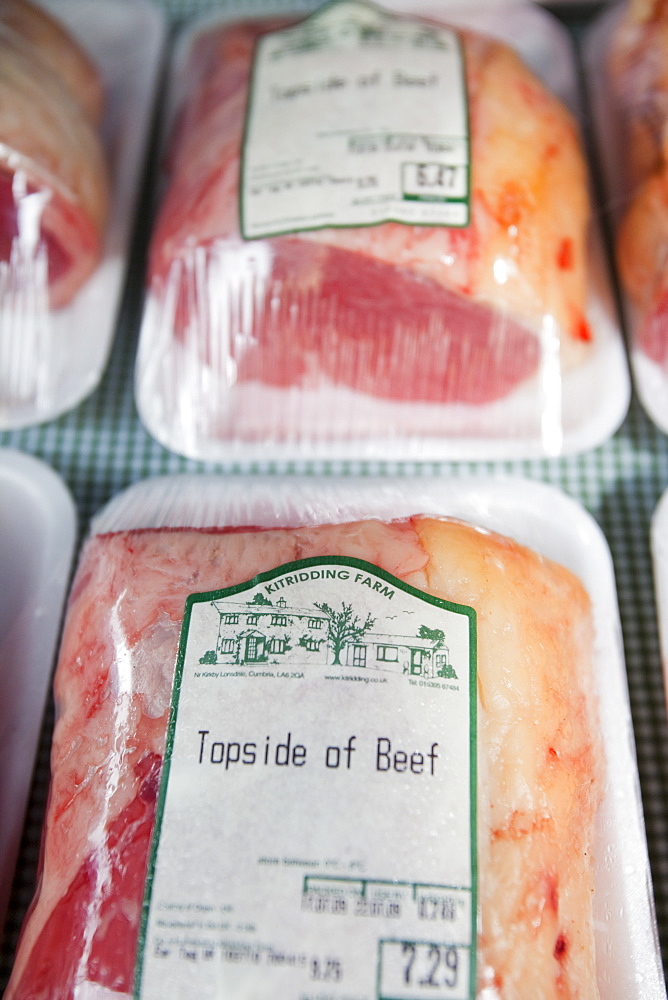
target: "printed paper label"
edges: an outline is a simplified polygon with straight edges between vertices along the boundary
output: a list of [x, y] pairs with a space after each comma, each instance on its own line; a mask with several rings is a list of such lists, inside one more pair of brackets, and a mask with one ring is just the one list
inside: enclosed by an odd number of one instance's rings
[[242, 234], [248, 239], [308, 229], [373, 225], [392, 220], [406, 224], [464, 226], [469, 222], [469, 146], [467, 101], [462, 52], [456, 32], [432, 23], [400, 17], [358, 0], [336, 0], [296, 26], [261, 37], [257, 46], [249, 98], [242, 163], [241, 202]]
[[297, 1000], [471, 1000], [475, 995], [476, 862], [475, 779], [475, 616], [473, 610], [429, 596], [361, 560], [330, 557], [294, 562], [228, 590], [191, 596], [187, 604], [173, 694], [172, 711], [145, 903], [135, 993], [140, 1000], [239, 998]]

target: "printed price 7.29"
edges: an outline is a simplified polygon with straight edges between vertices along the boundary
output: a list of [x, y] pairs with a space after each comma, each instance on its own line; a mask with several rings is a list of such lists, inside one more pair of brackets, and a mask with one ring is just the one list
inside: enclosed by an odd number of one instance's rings
[[440, 943], [386, 940], [380, 942], [381, 952], [379, 1000], [422, 1000], [427, 997], [437, 1000], [468, 1000], [470, 959], [469, 949], [458, 945]]

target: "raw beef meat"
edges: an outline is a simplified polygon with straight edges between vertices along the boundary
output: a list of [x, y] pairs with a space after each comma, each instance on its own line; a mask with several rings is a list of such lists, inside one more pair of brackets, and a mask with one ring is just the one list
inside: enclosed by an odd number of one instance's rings
[[[49, 65], [36, 48], [12, 29], [3, 29], [3, 18], [0, 14], [0, 293], [9, 297], [16, 281], [25, 283], [38, 302], [46, 292], [47, 274], [49, 304], [55, 308], [68, 304], [99, 262], [108, 208], [108, 176], [102, 146], [87, 112], [82, 109], [68, 83], [54, 72], [64, 55], [57, 47], [55, 64]], [[98, 105], [99, 84], [88, 91]], [[8, 14], [15, 8], [10, 2]]]
[[254, 43], [260, 34], [278, 23], [250, 22], [211, 30], [194, 43], [167, 159], [167, 187], [153, 239], [150, 260], [150, 295], [156, 304], [157, 349], [173, 331], [188, 355], [211, 369], [213, 382], [231, 385], [257, 381], [268, 386], [313, 388], [331, 383], [385, 399], [482, 403], [504, 397], [538, 370], [546, 350], [557, 356], [561, 372], [575, 367], [588, 355], [592, 334], [586, 318], [587, 276], [587, 236], [590, 214], [586, 172], [575, 123], [567, 111], [508, 47], [470, 32], [462, 33], [468, 90], [472, 173], [471, 223], [464, 228], [420, 227], [391, 222], [357, 228], [324, 229], [252, 241], [241, 240], [238, 215], [240, 153]]
[[38, 890], [22, 935], [5, 1000], [66, 1000], [131, 994], [139, 923], [168, 719], [173, 672], [187, 595], [235, 585], [282, 564], [312, 556], [344, 556], [362, 558], [426, 592], [476, 609], [478, 686], [478, 853], [480, 902], [478, 996], [514, 1000], [519, 996], [552, 1000], [597, 1000], [592, 912], [593, 874], [592, 834], [600, 787], [601, 761], [595, 712], [591, 704], [592, 630], [589, 597], [572, 573], [505, 538], [450, 519], [416, 517], [389, 523], [374, 521], [272, 530], [136, 530], [92, 537], [84, 549], [71, 594], [55, 685], [58, 713], [52, 751], [52, 781]]

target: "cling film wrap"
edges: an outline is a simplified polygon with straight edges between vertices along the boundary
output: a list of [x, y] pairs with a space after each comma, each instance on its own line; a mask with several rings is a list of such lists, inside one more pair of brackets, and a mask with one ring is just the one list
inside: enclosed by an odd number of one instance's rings
[[163, 33], [161, 13], [141, 0], [109, 0], [103, 3], [69, 0], [48, 5], [25, 0], [6, 0], [0, 8], [0, 427], [13, 428], [49, 420], [71, 408], [96, 386], [106, 362], [117, 313]]
[[119, 495], [95, 519], [72, 583], [55, 682], [57, 713], [52, 752], [52, 778], [37, 893], [24, 926], [5, 1000], [219, 997], [302, 997], [503, 1000], [523, 995], [614, 1000], [666, 997], [657, 946], [611, 561], [599, 529], [578, 505], [555, 488], [510, 480], [348, 481], [177, 476], [144, 481]]
[[668, 118], [668, 92], [665, 65], [668, 42], [668, 9], [663, 2], [628, 2], [616, 4], [597, 18], [586, 39], [585, 52], [588, 81], [592, 95], [599, 154], [606, 187], [607, 205], [612, 223], [614, 251], [628, 329], [630, 354], [636, 387], [645, 410], [661, 430], [668, 431], [668, 336], [666, 278], [666, 263], [668, 244], [665, 131]]
[[597, 444], [615, 430], [628, 405], [628, 381], [621, 339], [613, 317], [577, 119], [577, 89], [568, 39], [551, 16], [529, 4], [492, 5], [484, 9], [406, 4], [331, 3], [304, 19], [304, 14], [240, 19], [232, 11], [188, 24], [177, 43], [172, 65], [160, 205], [151, 243], [146, 301], [137, 362], [136, 395], [142, 421], [163, 444], [192, 457], [219, 460], [236, 456], [478, 457], [559, 454]]

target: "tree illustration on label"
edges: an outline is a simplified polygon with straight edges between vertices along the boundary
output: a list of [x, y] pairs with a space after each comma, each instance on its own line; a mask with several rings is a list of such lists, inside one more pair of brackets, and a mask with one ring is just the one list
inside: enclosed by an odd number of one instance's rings
[[[433, 653], [442, 648], [445, 642], [445, 633], [440, 628], [433, 629], [425, 625], [421, 625], [418, 631], [418, 637], [429, 640], [433, 642]], [[437, 676], [450, 679], [457, 679], [457, 675], [453, 667], [447, 661], [447, 656], [443, 663], [438, 669]]]
[[328, 620], [328, 637], [334, 656], [333, 665], [340, 665], [340, 654], [347, 644], [357, 642], [375, 625], [376, 619], [367, 613], [366, 621], [362, 623], [359, 616], [353, 614], [352, 604], [342, 602], [340, 612], [336, 610], [326, 603], [314, 602], [316, 608], [326, 615]]
[[258, 592], [249, 603], [250, 605], [271, 606], [272, 602], [268, 599], [260, 592]]

